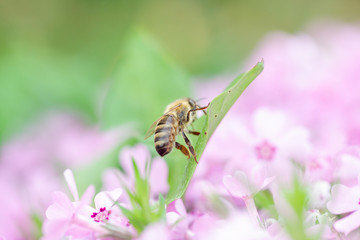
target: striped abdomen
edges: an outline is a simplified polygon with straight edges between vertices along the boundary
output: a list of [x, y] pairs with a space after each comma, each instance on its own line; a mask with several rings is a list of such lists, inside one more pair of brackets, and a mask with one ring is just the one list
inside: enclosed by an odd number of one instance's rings
[[157, 151], [161, 157], [171, 152], [172, 149], [174, 145], [176, 136], [177, 135], [178, 123], [175, 117], [171, 115], [164, 115], [159, 121], [156, 126], [155, 131], [155, 136], [154, 140], [156, 152]]

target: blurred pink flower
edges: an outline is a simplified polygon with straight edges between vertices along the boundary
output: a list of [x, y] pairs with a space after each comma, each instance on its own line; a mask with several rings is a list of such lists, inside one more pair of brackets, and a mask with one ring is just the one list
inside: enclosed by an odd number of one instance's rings
[[334, 176], [335, 180], [340, 181], [340, 183], [344, 184], [348, 186], [354, 186], [358, 184], [358, 175], [360, 172], [360, 145], [358, 146], [348, 147], [344, 149], [337, 154], [335, 158], [335, 163], [336, 171], [334, 171]]
[[170, 238], [170, 232], [168, 226], [164, 223], [153, 223], [155, 224], [148, 225], [140, 236], [137, 240], [155, 240], [153, 239], [162, 240], [169, 240]]
[[[360, 28], [356, 25], [332, 22], [322, 22], [312, 25], [304, 31], [296, 34], [289, 34], [281, 32], [269, 33], [258, 45], [251, 55], [243, 69], [248, 69], [255, 62], [263, 58], [265, 63], [265, 68], [258, 78], [248, 87], [241, 97], [241, 101], [236, 102], [229, 114], [234, 113], [240, 114], [243, 118], [247, 118], [249, 113], [260, 107], [269, 107], [279, 109], [294, 117], [298, 123], [309, 129], [312, 134], [312, 140], [317, 149], [332, 155], [339, 151], [346, 145], [360, 144], [360, 109], [358, 105], [360, 97], [356, 89], [360, 89], [360, 82], [358, 77], [360, 73], [360, 46], [356, 43], [360, 42]], [[217, 89], [218, 94], [225, 86], [224, 82], [235, 77], [217, 77], [217, 81], [198, 84], [198, 96], [206, 96], [209, 89]]]
[[223, 182], [225, 187], [231, 196], [239, 198], [243, 200], [247, 208], [250, 217], [251, 217], [255, 224], [263, 224], [259, 216], [253, 197], [257, 192], [261, 190], [266, 188], [270, 183], [274, 181], [275, 177], [266, 178], [266, 174], [263, 167], [259, 166], [254, 168], [249, 179], [245, 173], [240, 171], [236, 171], [233, 176], [229, 175], [225, 175], [223, 178]]
[[[116, 169], [109, 169], [103, 173], [103, 178], [105, 189], [110, 189], [118, 187], [124, 184], [131, 189], [132, 189], [135, 183], [135, 178], [133, 166], [133, 159], [137, 165], [141, 175], [143, 178], [148, 177], [150, 186], [151, 194], [151, 199], [157, 199], [159, 194], [166, 194], [169, 188], [167, 180], [168, 176], [168, 168], [166, 163], [163, 158], [157, 157], [151, 160], [150, 152], [145, 145], [139, 144], [132, 147], [124, 147], [121, 151], [119, 155], [119, 164], [124, 168], [125, 173], [122, 172]], [[148, 173], [146, 167], [149, 163], [150, 170]], [[121, 199], [128, 203], [128, 200], [121, 198]]]
[[294, 120], [284, 112], [267, 108], [259, 108], [254, 111], [247, 122], [234, 114], [227, 116], [224, 120], [224, 124], [220, 125], [214, 135], [211, 139], [202, 157], [204, 159], [203, 163], [199, 165], [195, 175], [195, 179], [204, 177], [209, 181], [215, 184], [221, 184], [223, 176], [231, 173], [236, 169], [240, 170], [250, 175], [253, 168], [260, 164], [265, 167], [267, 177], [276, 176], [281, 180], [285, 182], [292, 178], [293, 174], [293, 162], [300, 164], [305, 164], [311, 155], [312, 149], [309, 130], [304, 127], [297, 125]]
[[170, 238], [168, 239], [193, 239], [194, 234], [190, 228], [190, 226], [193, 220], [190, 215], [187, 214], [185, 207], [182, 200], [180, 199], [179, 199], [174, 201], [167, 206], [167, 215], [166, 213], [167, 223], [170, 228]]
[[310, 209], [325, 209], [327, 203], [330, 199], [330, 190], [331, 186], [329, 182], [323, 181], [315, 181], [317, 182], [312, 182], [312, 183], [309, 189], [309, 201], [308, 206], [309, 204]]
[[212, 240], [223, 239], [232, 240], [243, 239], [264, 240], [268, 240], [272, 239], [270, 235], [263, 229], [259, 227], [250, 220], [247, 215], [240, 212], [233, 212], [228, 218], [224, 219], [220, 219], [214, 218], [208, 215], [201, 216], [194, 222], [193, 227], [195, 236], [197, 240]]
[[[79, 167], [102, 156], [116, 146], [117, 143], [129, 136], [128, 130], [122, 129], [116, 129], [106, 132], [101, 132], [97, 126], [92, 126], [84, 122], [80, 117], [70, 113], [61, 112], [57, 113], [52, 113], [41, 118], [29, 126], [21, 133], [2, 145], [0, 149], [0, 185], [6, 185], [13, 190], [11, 199], [3, 198], [4, 206], [10, 206], [16, 198], [22, 207], [16, 207], [22, 211], [11, 210], [15, 214], [9, 214], [8, 216], [17, 215], [14, 221], [14, 232], [17, 232], [15, 236], [24, 235], [25, 237], [36, 236], [39, 230], [32, 218], [35, 217], [41, 220], [45, 217], [45, 209], [51, 202], [51, 193], [56, 189], [61, 188], [60, 174], [66, 167], [73, 166]], [[11, 227], [4, 227], [3, 232], [0, 226], [0, 232], [12, 240], [10, 232]], [[0, 222], [6, 221], [6, 217], [0, 215]], [[1, 211], [5, 208], [0, 206]]]
[[237, 171], [232, 175], [225, 175], [223, 178], [223, 182], [225, 187], [230, 194], [235, 197], [243, 199], [244, 201], [248, 199], [253, 197], [256, 193], [266, 188], [271, 182], [275, 180], [275, 176], [267, 178], [265, 172], [264, 167], [258, 166], [253, 168], [250, 178], [245, 173], [241, 171]]
[[334, 226], [337, 231], [344, 233], [347, 235], [351, 232], [360, 227], [360, 174], [358, 180], [358, 185], [353, 187], [348, 187], [341, 184], [337, 184], [332, 187], [331, 192], [331, 198], [327, 205], [329, 211], [334, 214], [345, 214], [349, 213], [348, 215], [335, 222]]

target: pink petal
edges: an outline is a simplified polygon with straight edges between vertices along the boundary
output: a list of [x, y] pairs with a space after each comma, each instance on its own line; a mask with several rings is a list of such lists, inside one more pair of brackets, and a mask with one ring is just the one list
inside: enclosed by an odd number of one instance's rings
[[70, 219], [75, 209], [70, 200], [64, 193], [60, 192], [54, 192], [52, 195], [54, 203], [49, 206], [46, 211], [46, 217], [49, 219]]
[[237, 172], [236, 174], [235, 172], [235, 177], [233, 177], [230, 175], [225, 175], [223, 178], [223, 183], [225, 187], [232, 196], [242, 198], [246, 198], [250, 196], [251, 194], [248, 188], [248, 186], [246, 182], [246, 177], [244, 173], [242, 172]]
[[165, 193], [168, 191], [169, 187], [167, 179], [168, 179], [168, 167], [165, 161], [161, 158], [155, 158], [152, 163], [151, 170], [149, 178], [151, 188], [151, 192], [154, 194]]
[[337, 171], [335, 171], [335, 175], [340, 178], [342, 183], [350, 182], [351, 183], [355, 183], [356, 185], [356, 181], [360, 171], [360, 159], [357, 157], [353, 156], [349, 154], [342, 154], [339, 159], [339, 165], [337, 169]]
[[79, 197], [77, 189], [76, 184], [73, 173], [72, 172], [70, 169], [66, 169], [64, 172], [64, 176], [70, 190], [73, 196], [75, 201], [79, 201]]
[[274, 181], [275, 177], [276, 176], [274, 176], [267, 178], [266, 179], [267, 173], [266, 169], [264, 165], [258, 165], [254, 167], [251, 173], [251, 180], [255, 187], [254, 191], [257, 192], [267, 187], [270, 183]]
[[174, 212], [182, 216], [186, 216], [186, 210], [184, 205], [182, 199], [178, 199], [170, 203], [167, 207], [167, 211], [168, 213], [170, 212]]
[[183, 199], [177, 199], [179, 200], [175, 200], [175, 207], [177, 212], [182, 216], [186, 216], [187, 212], [186, 214], [186, 209], [182, 200]]
[[256, 133], [256, 135], [261, 137], [262, 138], [271, 140], [276, 139], [282, 134], [284, 130], [287, 126], [287, 121], [286, 117], [284, 113], [280, 111], [275, 111], [271, 109], [267, 108], [258, 108], [255, 112], [253, 116], [254, 129]]
[[85, 191], [81, 198], [80, 202], [83, 204], [89, 205], [91, 202], [95, 193], [95, 187], [92, 185], [90, 185]]
[[166, 215], [166, 221], [169, 226], [172, 226], [176, 224], [181, 218], [181, 216], [175, 212], [168, 212]]
[[192, 228], [193, 231], [197, 237], [196, 239], [206, 239], [210, 236], [209, 235], [210, 230], [216, 229], [216, 227], [219, 227], [217, 223], [218, 219], [214, 217], [207, 214], [202, 216], [201, 216], [194, 221]]
[[48, 220], [44, 222], [43, 227], [44, 239], [62, 239], [69, 225], [69, 220], [59, 219], [55, 219], [57, 220]]
[[76, 207], [75, 214], [80, 214], [86, 216], [86, 217], [91, 216], [92, 213], [97, 211], [97, 210], [89, 206], [92, 201], [95, 191], [95, 187], [92, 185], [90, 185], [82, 196], [80, 202], [78, 202], [76, 203]]
[[144, 178], [145, 174], [145, 166], [147, 161], [150, 160], [150, 154], [148, 150], [145, 145], [139, 144], [133, 147], [125, 147], [120, 153], [120, 163], [123, 167], [127, 175], [128, 176], [132, 179], [134, 179], [134, 173], [132, 160], [134, 160], [135, 161], [141, 174]]
[[138, 239], [139, 240], [155, 240], [153, 239], [160, 240], [168, 240], [170, 235], [170, 233], [166, 225], [164, 224], [159, 223], [155, 223], [151, 225], [148, 225], [141, 235]]
[[280, 149], [279, 153], [282, 158], [289, 159], [293, 159], [301, 163], [304, 163], [307, 158], [308, 160], [308, 157], [311, 151], [311, 145], [309, 140], [310, 138], [310, 134], [309, 130], [303, 127], [294, 127], [286, 131], [279, 142]]
[[350, 188], [344, 185], [338, 184], [337, 184], [332, 187], [331, 192], [331, 200], [328, 202], [327, 207], [330, 212], [334, 214], [341, 214], [354, 211], [360, 208], [359, 201], [360, 196], [359, 192], [358, 187], [356, 187]]
[[122, 193], [122, 189], [121, 188], [117, 188], [112, 191], [107, 191], [101, 192], [96, 195], [94, 200], [96, 208], [97, 209], [103, 208], [104, 206], [108, 210], [113, 206], [114, 202], [118, 200]]
[[357, 211], [335, 222], [334, 225], [335, 229], [340, 232], [345, 233], [345, 235], [349, 234], [350, 232], [354, 230], [360, 226], [360, 211]]

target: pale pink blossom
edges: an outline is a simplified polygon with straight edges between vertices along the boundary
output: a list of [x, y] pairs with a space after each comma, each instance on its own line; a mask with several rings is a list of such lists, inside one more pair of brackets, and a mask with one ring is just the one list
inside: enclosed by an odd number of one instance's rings
[[[53, 192], [53, 199], [54, 203], [49, 206], [46, 212], [47, 219], [44, 224], [43, 229], [44, 235], [43, 239], [57, 239], [66, 236], [70, 236], [78, 238], [95, 238], [100, 236], [115, 235], [120, 233], [129, 238], [133, 231], [130, 227], [129, 221], [124, 217], [122, 215], [116, 203], [122, 193], [122, 189], [115, 189], [112, 191], [98, 193], [95, 197], [95, 208], [90, 207], [90, 202], [94, 193], [94, 187], [90, 186], [80, 200], [73, 174], [70, 170], [65, 170], [64, 175], [74, 200], [72, 202], [63, 192]], [[107, 229], [105, 223], [113, 224], [118, 227], [118, 232], [114, 233]]]
[[274, 177], [267, 178], [264, 169], [260, 166], [254, 168], [250, 177], [247, 177], [245, 173], [240, 171], [236, 171], [233, 176], [229, 175], [225, 175], [223, 178], [223, 182], [225, 187], [232, 197], [233, 196], [239, 198], [243, 200], [247, 208], [249, 215], [256, 224], [263, 224], [259, 216], [253, 197], [257, 192], [261, 190], [266, 188], [273, 180], [274, 182]]
[[330, 199], [330, 190], [331, 186], [329, 182], [323, 181], [318, 181], [312, 183], [309, 189], [309, 207], [313, 209], [325, 209], [327, 203]]
[[174, 201], [167, 206], [167, 212], [166, 216], [167, 222], [170, 228], [170, 235], [169, 239], [174, 239], [172, 240], [181, 239], [189, 239], [187, 240], [193, 239], [194, 234], [190, 228], [190, 226], [193, 220], [192, 217], [187, 214], [185, 207], [182, 200], [180, 199]]
[[137, 240], [151, 240], [155, 239], [160, 240], [169, 240], [170, 238], [170, 231], [168, 227], [165, 223], [153, 223], [155, 224], [148, 225], [140, 236]]
[[267, 178], [264, 167], [258, 166], [254, 168], [252, 172], [251, 171], [251, 176], [248, 177], [245, 173], [240, 171], [236, 171], [233, 175], [224, 175], [223, 180], [224, 185], [227, 190], [232, 196], [240, 198], [244, 200], [251, 198], [258, 192], [266, 188], [275, 178], [274, 176]]
[[341, 184], [337, 184], [332, 187], [331, 192], [331, 198], [327, 205], [329, 211], [334, 214], [348, 214], [348, 215], [335, 222], [334, 226], [336, 230], [347, 235], [351, 232], [360, 227], [360, 174], [358, 180], [358, 185], [353, 187], [348, 187]]
[[201, 240], [215, 240], [219, 239], [236, 240], [240, 238], [242, 239], [265, 240], [269, 240], [273, 238], [266, 231], [255, 224], [242, 212], [233, 212], [228, 218], [224, 219], [220, 219], [214, 218], [210, 216], [205, 215], [201, 217], [195, 221], [193, 226], [196, 239]]
[[[124, 147], [119, 155], [119, 162], [124, 169], [125, 173], [122, 172], [116, 169], [108, 169], [103, 173], [103, 178], [105, 189], [112, 189], [121, 186], [126, 186], [130, 189], [132, 189], [135, 183], [135, 178], [133, 164], [133, 160], [136, 163], [142, 178], [148, 178], [151, 192], [150, 193], [152, 199], [157, 199], [159, 194], [166, 194], [169, 188], [167, 180], [168, 176], [168, 168], [166, 163], [163, 158], [156, 157], [151, 160], [150, 152], [146, 146], [141, 144], [139, 144], [132, 147]], [[120, 199], [126, 202], [130, 201], [125, 196]]]

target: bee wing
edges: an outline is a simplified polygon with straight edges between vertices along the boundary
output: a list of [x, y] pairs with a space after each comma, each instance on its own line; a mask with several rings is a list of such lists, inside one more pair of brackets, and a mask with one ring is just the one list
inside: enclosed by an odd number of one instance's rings
[[144, 139], [146, 139], [150, 137], [150, 136], [154, 134], [156, 125], [160, 119], [161, 117], [155, 121], [150, 127], [146, 134]]
[[150, 137], [150, 136], [154, 134], [156, 125], [161, 118], [165, 115], [168, 114], [168, 113], [181, 105], [181, 103], [171, 108], [159, 118], [154, 122], [153, 123], [150, 127], [146, 134], [144, 139], [146, 139]]

